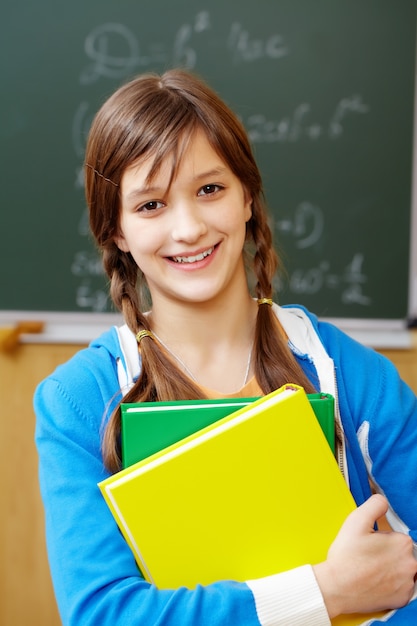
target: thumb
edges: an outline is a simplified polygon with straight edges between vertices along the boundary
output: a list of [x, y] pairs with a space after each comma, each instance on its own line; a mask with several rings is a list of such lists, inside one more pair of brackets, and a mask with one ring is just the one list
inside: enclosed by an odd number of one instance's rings
[[374, 523], [388, 511], [388, 503], [385, 497], [380, 494], [374, 494], [354, 511], [349, 515], [344, 524], [344, 526], [350, 526], [350, 530], [353, 531], [363, 533], [369, 533], [374, 532]]

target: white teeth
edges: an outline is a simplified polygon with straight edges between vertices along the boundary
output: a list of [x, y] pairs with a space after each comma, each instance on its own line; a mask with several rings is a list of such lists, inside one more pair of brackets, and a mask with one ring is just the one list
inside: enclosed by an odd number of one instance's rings
[[180, 256], [172, 257], [173, 260], [178, 263], [191, 263], [202, 260], [208, 256], [213, 252], [214, 248], [212, 246], [211, 248], [197, 255], [191, 256]]

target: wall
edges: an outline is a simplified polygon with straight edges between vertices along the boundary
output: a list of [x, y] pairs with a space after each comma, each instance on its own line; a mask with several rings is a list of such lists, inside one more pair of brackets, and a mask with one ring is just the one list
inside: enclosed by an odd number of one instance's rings
[[57, 364], [68, 359], [79, 347], [58, 345], [41, 346], [33, 345], [22, 345], [12, 352], [0, 352], [0, 404], [2, 408], [0, 422], [0, 439], [4, 445], [0, 459], [1, 492], [5, 498], [0, 519], [0, 587], [1, 591], [0, 614], [0, 624], [7, 626], [22, 626], [27, 623], [33, 626], [56, 626], [60, 624], [49, 575], [44, 536], [44, 518], [37, 482], [37, 457], [33, 441], [35, 421], [32, 409], [32, 397], [36, 384], [51, 372]]

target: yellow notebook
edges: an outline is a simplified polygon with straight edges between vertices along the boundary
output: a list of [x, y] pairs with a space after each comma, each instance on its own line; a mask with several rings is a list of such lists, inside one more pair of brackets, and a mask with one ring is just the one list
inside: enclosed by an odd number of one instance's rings
[[[307, 563], [313, 564], [324, 560], [330, 545], [347, 515], [355, 508], [355, 504], [303, 389], [294, 385], [287, 385], [190, 436], [102, 481], [99, 486], [145, 578], [160, 588], [193, 587], [227, 579], [243, 581], [276, 573]], [[333, 624], [360, 624], [364, 619], [346, 617], [335, 620]]]

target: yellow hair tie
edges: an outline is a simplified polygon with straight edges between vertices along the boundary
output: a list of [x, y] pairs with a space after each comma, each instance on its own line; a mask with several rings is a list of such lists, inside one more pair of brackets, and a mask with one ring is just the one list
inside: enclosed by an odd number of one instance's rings
[[262, 299], [257, 299], [257, 303], [258, 305], [267, 304], [270, 306], [274, 305], [273, 304], [273, 300], [268, 298], [260, 298]]
[[141, 340], [146, 337], [148, 337], [152, 339], [154, 339], [154, 336], [152, 332], [148, 330], [145, 329], [140, 331], [136, 334], [136, 340], [139, 345], [141, 341]]

